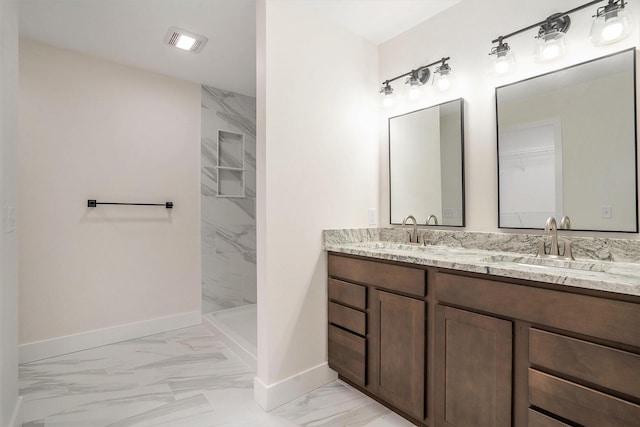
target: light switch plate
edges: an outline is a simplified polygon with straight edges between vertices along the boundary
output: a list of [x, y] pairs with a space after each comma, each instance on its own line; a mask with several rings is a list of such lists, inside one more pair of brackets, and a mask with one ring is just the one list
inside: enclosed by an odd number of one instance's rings
[[377, 225], [377, 209], [375, 208], [369, 208], [368, 213], [368, 224], [371, 225]]

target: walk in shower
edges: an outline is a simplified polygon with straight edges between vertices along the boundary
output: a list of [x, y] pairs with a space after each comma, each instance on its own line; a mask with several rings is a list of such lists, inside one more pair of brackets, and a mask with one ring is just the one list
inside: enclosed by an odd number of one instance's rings
[[228, 340], [230, 345], [256, 358], [256, 331], [257, 327], [256, 310], [257, 295], [256, 256], [256, 104], [255, 98], [202, 85], [201, 160], [201, 244], [202, 266], [202, 311], [204, 319]]

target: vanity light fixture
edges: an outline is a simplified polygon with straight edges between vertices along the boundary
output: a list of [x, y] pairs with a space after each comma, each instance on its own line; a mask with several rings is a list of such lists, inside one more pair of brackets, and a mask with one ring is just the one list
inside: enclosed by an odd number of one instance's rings
[[[539, 62], [547, 62], [552, 61], [562, 56], [566, 50], [565, 35], [571, 24], [570, 14], [606, 0], [594, 0], [564, 12], [553, 14], [544, 20], [508, 34], [500, 36], [491, 42], [499, 44], [492, 48], [489, 55], [494, 57], [493, 65], [495, 74], [500, 75], [508, 73], [515, 64], [515, 60], [508, 44], [504, 42], [507, 38], [538, 27], [537, 43], [534, 52], [534, 58]], [[590, 36], [592, 43], [597, 46], [614, 43], [626, 37], [631, 33], [633, 26], [633, 20], [625, 8], [626, 0], [608, 0], [608, 4], [597, 9]]]
[[592, 43], [596, 46], [602, 46], [615, 43], [629, 36], [634, 28], [633, 20], [629, 12], [625, 7], [627, 3], [623, 0], [609, 0], [608, 4], [597, 9], [589, 36]]
[[502, 36], [497, 39], [498, 46], [492, 48], [490, 55], [494, 55], [494, 59], [493, 70], [497, 75], [501, 75], [506, 74], [513, 70], [516, 64], [514, 55], [510, 47], [507, 43], [503, 41], [503, 37]]
[[388, 80], [387, 82], [383, 83], [383, 86], [380, 91], [383, 97], [383, 103], [384, 107], [392, 107], [395, 102], [395, 96], [393, 92], [394, 92], [392, 87], [390, 85]]
[[437, 88], [441, 91], [446, 91], [455, 85], [455, 76], [452, 71], [450, 66], [446, 62], [447, 58], [443, 58], [441, 65], [437, 67], [434, 73], [434, 82]]
[[164, 43], [177, 48], [194, 53], [199, 53], [207, 42], [208, 38], [204, 36], [181, 29], [177, 27], [170, 27], [164, 37]]
[[564, 55], [566, 51], [565, 35], [569, 28], [571, 23], [570, 17], [565, 14], [558, 13], [548, 17], [546, 21], [540, 25], [538, 33], [536, 46], [534, 52], [534, 57], [537, 62], [547, 62], [552, 61]]
[[404, 77], [407, 77], [404, 83], [408, 85], [408, 97], [414, 99], [419, 97], [423, 86], [428, 82], [431, 75], [429, 68], [435, 65], [441, 64], [435, 71], [437, 83], [440, 90], [445, 90], [453, 84], [453, 75], [450, 66], [446, 63], [451, 57], [446, 57], [432, 63], [417, 68], [408, 72], [382, 82], [382, 86], [379, 92], [383, 99], [383, 105], [386, 107], [391, 107], [395, 101], [394, 89], [389, 84]]
[[429, 68], [420, 68], [416, 70], [413, 70], [404, 83], [408, 85], [408, 95], [410, 99], [416, 99], [420, 97], [424, 84], [427, 82], [431, 74]]

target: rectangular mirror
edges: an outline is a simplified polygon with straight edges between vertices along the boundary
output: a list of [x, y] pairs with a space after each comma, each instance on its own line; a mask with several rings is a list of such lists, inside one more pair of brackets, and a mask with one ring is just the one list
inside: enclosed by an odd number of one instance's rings
[[391, 224], [401, 224], [405, 216], [413, 215], [421, 225], [426, 225], [430, 216], [429, 225], [464, 226], [464, 169], [463, 165], [464, 147], [464, 103], [462, 98], [453, 101], [389, 118], [390, 182], [390, 212]]
[[568, 216], [572, 230], [597, 231], [638, 232], [635, 79], [635, 48], [508, 85], [496, 88], [497, 131], [498, 145], [499, 228], [543, 228], [548, 216], [554, 216], [560, 225], [561, 217]]

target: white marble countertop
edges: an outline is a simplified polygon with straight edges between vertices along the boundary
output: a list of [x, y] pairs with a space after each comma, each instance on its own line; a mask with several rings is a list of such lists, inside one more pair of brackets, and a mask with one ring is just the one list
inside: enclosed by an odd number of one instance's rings
[[438, 245], [416, 246], [384, 241], [368, 241], [353, 243], [324, 242], [324, 247], [327, 251], [448, 269], [542, 282], [550, 283], [586, 289], [591, 289], [616, 293], [640, 296], [640, 263], [613, 262], [588, 259], [578, 259], [574, 261], [538, 257], [519, 253], [460, 248]]

